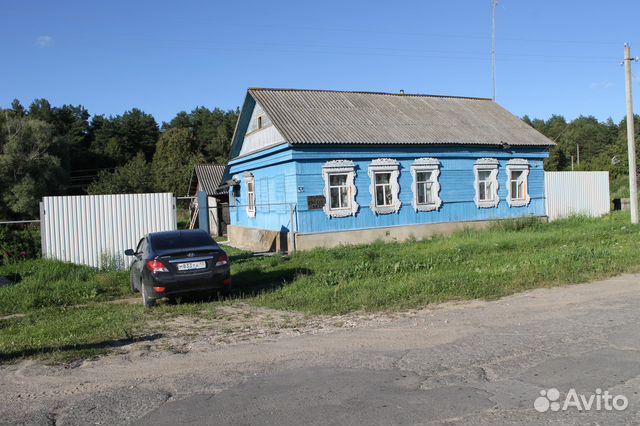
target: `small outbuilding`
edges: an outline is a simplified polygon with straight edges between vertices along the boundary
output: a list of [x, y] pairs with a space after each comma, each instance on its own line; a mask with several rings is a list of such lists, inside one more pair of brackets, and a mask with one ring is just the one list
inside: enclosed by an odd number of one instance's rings
[[231, 184], [229, 238], [232, 245], [258, 250], [288, 250], [372, 242], [378, 239], [387, 240], [419, 239], [468, 227], [483, 227], [496, 220], [545, 215], [545, 198], [543, 162], [553, 142], [490, 99], [406, 94], [276, 89], [248, 89], [232, 142], [231, 155], [225, 181]]
[[215, 236], [219, 236], [226, 235], [229, 222], [229, 194], [228, 187], [223, 187], [223, 179], [225, 171], [225, 166], [218, 164], [201, 164], [194, 167], [189, 186], [189, 190], [187, 196], [194, 197], [190, 207], [191, 214], [190, 229], [197, 227], [199, 212], [197, 194], [202, 191], [207, 194], [209, 218], [208, 224], [210, 233]]

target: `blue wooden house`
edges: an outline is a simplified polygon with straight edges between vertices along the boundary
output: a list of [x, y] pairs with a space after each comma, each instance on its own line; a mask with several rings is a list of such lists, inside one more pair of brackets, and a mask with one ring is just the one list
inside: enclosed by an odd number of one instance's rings
[[545, 201], [543, 163], [553, 142], [489, 99], [403, 94], [275, 89], [248, 89], [233, 139], [226, 181], [231, 185], [229, 238], [232, 245], [259, 250], [303, 249], [386, 240], [419, 239], [468, 227], [481, 227], [500, 219], [545, 215]]

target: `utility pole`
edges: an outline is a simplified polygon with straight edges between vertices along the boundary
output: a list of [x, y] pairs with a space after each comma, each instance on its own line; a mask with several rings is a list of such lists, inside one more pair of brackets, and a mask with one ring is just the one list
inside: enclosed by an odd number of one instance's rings
[[632, 59], [629, 45], [625, 43], [624, 50], [624, 60], [626, 80], [626, 95], [627, 117], [627, 129], [628, 149], [629, 171], [630, 205], [631, 211], [631, 224], [638, 224], [638, 197], [637, 178], [636, 155], [636, 150], [634, 136], [634, 120], [632, 94], [632, 81], [631, 62], [638, 59], [636, 58]]
[[496, 62], [495, 58], [496, 36], [496, 8], [498, 0], [492, 0], [492, 78], [493, 90], [492, 99], [495, 103], [496, 99]]
[[580, 162], [580, 149], [579, 144], [576, 144], [576, 155], [577, 163], [579, 166]]

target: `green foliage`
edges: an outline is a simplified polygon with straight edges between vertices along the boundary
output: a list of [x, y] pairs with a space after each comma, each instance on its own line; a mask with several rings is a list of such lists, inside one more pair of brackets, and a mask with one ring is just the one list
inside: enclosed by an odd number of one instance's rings
[[40, 257], [41, 253], [40, 244], [41, 246], [39, 228], [18, 228], [5, 225], [0, 227], [0, 265], [4, 263], [20, 260], [27, 258], [35, 258]]
[[131, 158], [140, 152], [144, 154], [147, 161], [151, 161], [160, 132], [157, 123], [152, 116], [136, 108], [114, 117], [95, 116], [91, 123], [91, 131], [92, 137], [91, 150], [108, 160], [112, 166], [122, 166]]
[[224, 111], [217, 108], [210, 110], [204, 107], [199, 107], [188, 113], [183, 111], [177, 114], [175, 118], [163, 125], [163, 129], [179, 128], [190, 130], [194, 140], [194, 151], [203, 155], [205, 162], [213, 162], [219, 164], [226, 164], [229, 158], [230, 147], [233, 134], [239, 111], [235, 110]]
[[37, 217], [39, 209], [39, 200], [45, 195], [58, 192], [63, 185], [63, 171], [61, 167], [59, 158], [52, 154], [54, 129], [49, 123], [36, 119], [27, 119], [23, 117], [11, 117], [7, 113], [0, 132], [0, 218], [20, 218], [24, 219]]
[[112, 172], [108, 171], [104, 171], [100, 172], [96, 181], [89, 185], [87, 192], [92, 195], [105, 194], [136, 193], [157, 192], [153, 187], [151, 168], [142, 153], [138, 153], [136, 156], [122, 167], [116, 169]]
[[189, 181], [195, 165], [204, 162], [204, 158], [195, 152], [196, 141], [189, 129], [181, 128], [172, 128], [165, 131], [158, 142], [156, 151], [153, 160], [153, 164], [152, 168], [153, 172], [154, 186], [156, 192], [171, 192], [179, 196], [187, 194], [188, 190]]

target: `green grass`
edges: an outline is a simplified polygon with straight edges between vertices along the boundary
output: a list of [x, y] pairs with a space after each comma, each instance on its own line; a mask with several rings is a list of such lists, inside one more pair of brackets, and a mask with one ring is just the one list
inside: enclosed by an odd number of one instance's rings
[[600, 219], [574, 218], [549, 224], [529, 219], [503, 222], [486, 231], [464, 231], [449, 237], [438, 237], [428, 241], [397, 243], [379, 243], [363, 246], [311, 251], [294, 255], [289, 258], [247, 259], [234, 268], [234, 283], [242, 289], [244, 284], [255, 285], [264, 275], [272, 290], [260, 293], [251, 302], [277, 309], [298, 310], [311, 313], [334, 314], [360, 310], [369, 311], [412, 308], [445, 301], [480, 298], [495, 298], [532, 288], [583, 282], [627, 272], [640, 271], [640, 227], [629, 225], [627, 214], [619, 213]]
[[0, 316], [10, 314], [24, 312], [39, 308], [68, 306], [122, 298], [130, 295], [128, 272], [99, 271], [83, 266], [49, 260], [40, 259], [11, 263], [0, 267], [0, 276], [8, 277], [18, 284], [7, 287], [0, 288]]
[[[500, 222], [487, 231], [463, 231], [449, 237], [436, 237], [431, 240], [400, 243], [384, 243], [300, 252], [290, 256], [257, 257], [248, 252], [227, 248], [232, 260], [233, 297], [260, 306], [319, 314], [345, 313], [357, 310], [373, 311], [412, 308], [451, 300], [492, 299], [527, 289], [590, 281], [626, 272], [640, 272], [640, 226], [630, 226], [627, 213], [616, 213], [600, 219], [574, 218], [549, 224], [533, 219]], [[16, 285], [0, 289], [0, 315], [19, 314], [0, 320], [0, 363], [32, 356], [57, 361], [93, 356], [137, 339], [154, 340], [162, 330], [162, 321], [180, 315], [213, 318], [220, 302], [162, 305], [146, 312], [141, 305], [107, 302], [129, 296], [127, 272], [99, 272], [86, 267], [36, 259], [0, 267], [0, 275], [10, 275], [20, 280]]]

